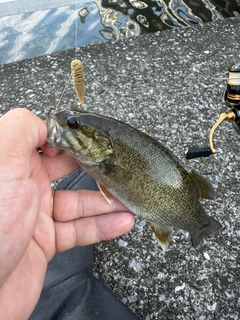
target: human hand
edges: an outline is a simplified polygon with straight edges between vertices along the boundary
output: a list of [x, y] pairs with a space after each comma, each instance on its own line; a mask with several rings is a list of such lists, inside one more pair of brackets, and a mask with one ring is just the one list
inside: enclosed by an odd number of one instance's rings
[[[0, 118], [0, 247], [0, 318], [9, 319], [27, 319], [32, 312], [39, 298], [42, 288], [47, 265], [56, 252], [67, 250], [76, 246], [86, 245], [118, 236], [130, 230], [134, 223], [134, 217], [121, 203], [116, 200], [110, 205], [98, 191], [56, 191], [54, 195], [54, 206], [52, 206], [52, 195], [51, 182], [56, 180], [68, 174], [78, 168], [77, 163], [68, 153], [56, 150], [44, 145], [47, 134], [46, 124], [39, 118], [25, 109], [13, 109]], [[38, 146], [42, 149], [43, 153], [37, 153]]]

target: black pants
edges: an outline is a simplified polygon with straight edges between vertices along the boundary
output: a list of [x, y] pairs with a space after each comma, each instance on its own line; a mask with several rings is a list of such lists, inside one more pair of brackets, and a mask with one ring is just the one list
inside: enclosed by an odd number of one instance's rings
[[[101, 283], [93, 276], [94, 245], [79, 247], [61, 253], [57, 253], [49, 263], [42, 292], [38, 303], [29, 320], [47, 320], [51, 319], [56, 320], [64, 319], [81, 320], [139, 320], [136, 316]], [[86, 189], [89, 190], [98, 190], [95, 181], [81, 170], [78, 170], [60, 182], [57, 189], [66, 190]]]

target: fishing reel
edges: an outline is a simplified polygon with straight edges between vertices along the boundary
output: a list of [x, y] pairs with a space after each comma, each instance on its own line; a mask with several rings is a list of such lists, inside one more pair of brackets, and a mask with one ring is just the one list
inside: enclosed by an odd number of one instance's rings
[[209, 141], [210, 147], [191, 147], [187, 150], [186, 157], [187, 159], [191, 159], [199, 157], [208, 157], [211, 155], [216, 153], [218, 151], [214, 148], [213, 141], [213, 134], [216, 129], [223, 121], [227, 121], [234, 122], [235, 129], [240, 133], [240, 62], [229, 69], [229, 78], [227, 84], [226, 90], [224, 95], [225, 105], [231, 109], [226, 112], [220, 114], [219, 118], [212, 128], [209, 135]]

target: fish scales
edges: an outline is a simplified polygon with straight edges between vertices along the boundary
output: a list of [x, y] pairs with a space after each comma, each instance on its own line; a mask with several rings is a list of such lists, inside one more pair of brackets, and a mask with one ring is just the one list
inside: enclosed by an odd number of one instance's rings
[[[221, 225], [213, 218], [208, 216], [200, 203], [199, 198], [213, 198], [213, 190], [210, 183], [193, 171], [187, 171], [176, 157], [165, 147], [153, 138], [122, 122], [114, 119], [86, 112], [69, 110], [61, 111], [52, 111], [47, 111], [48, 135], [47, 143], [54, 147], [68, 150], [76, 159], [82, 168], [95, 179], [103, 193], [109, 193], [113, 195], [128, 207], [135, 214], [147, 220], [163, 248], [168, 245], [173, 227], [184, 229], [190, 233], [193, 246], [197, 245], [202, 238], [220, 229]], [[88, 134], [90, 140], [85, 147], [80, 149], [72, 144], [73, 139], [81, 140], [78, 145], [82, 145], [82, 138], [84, 129]], [[52, 135], [54, 125], [59, 127], [57, 135]], [[75, 130], [69, 126], [69, 121], [77, 123]], [[99, 151], [99, 143], [98, 139], [102, 141], [102, 145]]]
[[[96, 180], [102, 182], [114, 194], [116, 193], [115, 189], [120, 190], [121, 195], [117, 195], [122, 199], [126, 199], [134, 207], [134, 211], [137, 215], [142, 216], [142, 208], [145, 207], [145, 218], [151, 219], [148, 215], [148, 209], [152, 207], [151, 212], [155, 211], [157, 216], [153, 219], [159, 219], [157, 209], [160, 204], [163, 209], [167, 199], [173, 203], [174, 199], [169, 192], [173, 186], [174, 188], [181, 187], [182, 182], [182, 178], [180, 173], [176, 166], [179, 163], [166, 156], [170, 152], [154, 140], [136, 130], [131, 128], [120, 122], [110, 119], [87, 115], [87, 121], [80, 122], [90, 126], [97, 130], [104, 128], [103, 133], [110, 137], [114, 148], [114, 153], [109, 156], [108, 163], [113, 165], [113, 171], [117, 174], [113, 177], [105, 174], [105, 163], [97, 169], [93, 166], [90, 168], [84, 166], [84, 163], [79, 162], [83, 169], [89, 172]], [[159, 196], [159, 187], [161, 187], [163, 192]], [[136, 205], [136, 199], [141, 202]], [[138, 138], [144, 136], [144, 140]], [[161, 149], [161, 157], [158, 156]], [[128, 188], [125, 187], [128, 182]], [[139, 194], [142, 197], [139, 199]], [[155, 206], [157, 201], [158, 206]], [[118, 184], [116, 187], [116, 181]]]

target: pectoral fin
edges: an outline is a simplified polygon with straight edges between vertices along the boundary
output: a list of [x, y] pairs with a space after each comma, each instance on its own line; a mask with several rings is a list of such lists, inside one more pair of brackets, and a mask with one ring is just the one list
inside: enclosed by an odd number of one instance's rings
[[103, 162], [100, 164], [100, 168], [104, 175], [111, 181], [118, 184], [125, 184], [131, 179], [132, 175], [132, 173], [128, 170], [124, 168], [120, 167], [116, 165], [111, 164], [106, 161], [107, 162]]
[[171, 239], [172, 229], [174, 228], [166, 226], [150, 222], [148, 222], [158, 241], [160, 245], [163, 249], [164, 250], [166, 250], [168, 246]]
[[111, 204], [114, 198], [114, 196], [109, 192], [107, 188], [106, 188], [102, 185], [99, 183], [97, 183], [99, 189], [102, 194], [108, 203]]

